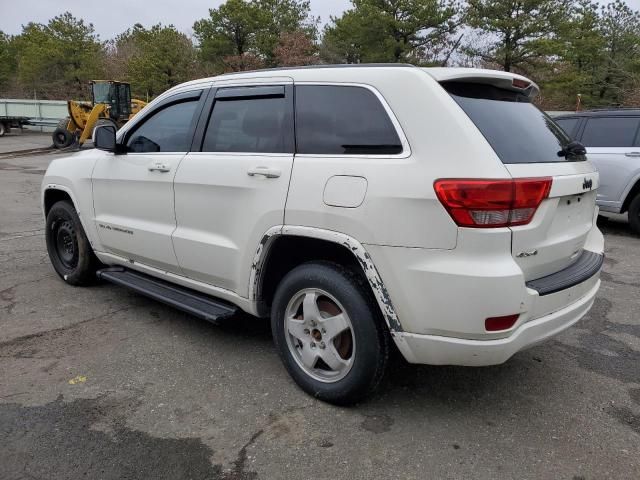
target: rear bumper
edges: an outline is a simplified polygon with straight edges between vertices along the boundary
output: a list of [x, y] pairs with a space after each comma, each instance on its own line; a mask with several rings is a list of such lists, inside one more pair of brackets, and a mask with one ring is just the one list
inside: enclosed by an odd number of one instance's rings
[[580, 284], [586, 281], [595, 275], [600, 271], [604, 261], [604, 255], [593, 252], [584, 249], [581, 254], [575, 262], [567, 268], [558, 272], [526, 283], [527, 288], [533, 289], [538, 292], [539, 296], [543, 296], [562, 291]]
[[[368, 246], [368, 250], [384, 282], [396, 310], [402, 329], [393, 332], [395, 343], [408, 361], [414, 363], [466, 365], [474, 366], [501, 364], [518, 351], [555, 335], [578, 321], [590, 308], [600, 284], [599, 276], [605, 239], [594, 224], [584, 244], [586, 260], [537, 282], [526, 282], [522, 271], [511, 254], [511, 235], [509, 231], [477, 232], [461, 231], [456, 250], [447, 251]], [[508, 331], [488, 332], [485, 328], [486, 318], [505, 316], [519, 314], [517, 322]]]
[[591, 308], [600, 285], [599, 275], [586, 282], [593, 284], [586, 294], [566, 307], [552, 313], [525, 323], [513, 331], [509, 337], [492, 340], [474, 340], [433, 335], [424, 335], [402, 332], [395, 334], [396, 344], [409, 363], [441, 365], [484, 366], [500, 364], [506, 361], [517, 352], [541, 342], [557, 334], [571, 326], [581, 319]]

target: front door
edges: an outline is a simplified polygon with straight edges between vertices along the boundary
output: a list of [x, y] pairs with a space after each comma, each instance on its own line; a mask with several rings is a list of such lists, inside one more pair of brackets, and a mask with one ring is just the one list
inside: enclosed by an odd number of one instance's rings
[[105, 154], [97, 162], [92, 176], [95, 217], [96, 225], [104, 251], [140, 263], [174, 273], [180, 273], [170, 237], [176, 226], [174, 207], [173, 182], [179, 164], [190, 148], [202, 94], [202, 90], [175, 95], [148, 112], [121, 140], [126, 144], [127, 152], [123, 154]]
[[247, 296], [250, 270], [253, 257], [264, 233], [272, 227], [282, 225], [289, 182], [294, 158], [293, 101], [292, 84], [281, 78], [266, 84], [220, 87], [208, 94], [214, 100], [211, 110], [205, 108], [206, 129], [203, 129], [201, 145], [183, 159], [175, 177], [175, 207], [177, 228], [173, 236], [173, 243], [180, 267], [187, 277]]

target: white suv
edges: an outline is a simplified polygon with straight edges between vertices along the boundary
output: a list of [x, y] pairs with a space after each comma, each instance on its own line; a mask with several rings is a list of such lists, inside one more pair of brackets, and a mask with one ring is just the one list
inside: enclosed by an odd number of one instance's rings
[[530, 102], [539, 89], [529, 80], [515, 74], [477, 69], [420, 68], [404, 65], [360, 65], [255, 71], [188, 82], [161, 95], [116, 134], [112, 126], [99, 127], [94, 134], [95, 149], [52, 161], [44, 180], [42, 201], [47, 223], [47, 247], [55, 270], [71, 285], [83, 285], [98, 277], [127, 287], [214, 322], [230, 316], [239, 309], [256, 316], [271, 317], [274, 341], [289, 373], [304, 390], [326, 401], [345, 404], [362, 399], [380, 383], [393, 342], [408, 362], [477, 366], [503, 363], [516, 352], [560, 332], [579, 320], [590, 308], [600, 284], [599, 275], [603, 260], [603, 238], [596, 226], [598, 174], [584, 156], [584, 148], [571, 142], [556, 124]]

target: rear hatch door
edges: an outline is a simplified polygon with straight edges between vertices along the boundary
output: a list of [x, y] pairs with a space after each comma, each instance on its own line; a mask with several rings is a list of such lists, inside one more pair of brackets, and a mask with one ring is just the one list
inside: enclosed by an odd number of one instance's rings
[[568, 267], [578, 259], [582, 252], [589, 233], [593, 227], [598, 174], [583, 154], [579, 154], [567, 147], [571, 141], [552, 119], [531, 103], [532, 84], [520, 80], [506, 82], [503, 74], [492, 84], [488, 78], [483, 78], [483, 83], [474, 83], [472, 78], [443, 82], [443, 86], [471, 119], [490, 144], [513, 178], [528, 178], [551, 177], [552, 183], [549, 195], [539, 207], [530, 223], [526, 225], [512, 227], [512, 253], [515, 260], [522, 269], [527, 281], [550, 275]]
[[524, 272], [526, 281], [549, 275], [568, 267], [581, 255], [588, 236], [596, 219], [594, 214], [596, 197], [595, 189], [598, 185], [598, 175], [588, 161], [563, 165], [538, 165], [514, 164], [506, 166], [514, 178], [541, 176], [550, 176], [553, 181], [548, 199], [542, 202], [531, 223], [522, 226], [512, 227], [512, 251], [515, 260]]

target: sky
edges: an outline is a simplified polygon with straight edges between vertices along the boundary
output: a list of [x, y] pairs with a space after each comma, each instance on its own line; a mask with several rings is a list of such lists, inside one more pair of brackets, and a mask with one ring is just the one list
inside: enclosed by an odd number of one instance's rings
[[[160, 22], [164, 24], [173, 24], [181, 31], [191, 35], [194, 21], [208, 16], [208, 10], [219, 6], [224, 0], [110, 0], [92, 1], [70, 0], [0, 0], [0, 30], [8, 34], [17, 34], [21, 32], [21, 26], [29, 22], [45, 23], [51, 18], [65, 11], [70, 11], [73, 15], [93, 24], [103, 41], [114, 37], [136, 23], [140, 23], [147, 27]], [[350, 0], [311, 0], [312, 14], [321, 17], [322, 23], [328, 22], [330, 15], [340, 15], [350, 4]]]
[[[147, 27], [160, 22], [164, 24], [173, 24], [181, 31], [191, 35], [194, 21], [208, 16], [208, 9], [219, 6], [224, 0], [105, 0], [99, 1], [65, 0], [0, 0], [0, 30], [9, 34], [19, 34], [22, 25], [32, 21], [45, 24], [50, 18], [65, 11], [70, 11], [73, 15], [93, 24], [103, 41], [114, 37], [136, 23], [140, 23]], [[350, 0], [311, 0], [312, 14], [321, 17], [322, 23], [326, 23], [331, 15], [339, 16], [350, 4]], [[640, 0], [627, 0], [627, 4], [636, 10], [640, 10]]]

